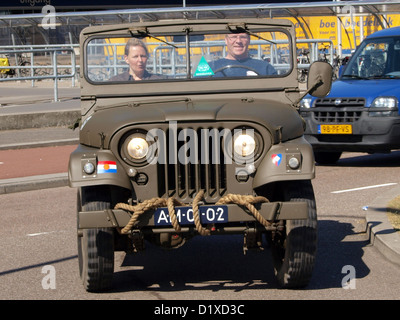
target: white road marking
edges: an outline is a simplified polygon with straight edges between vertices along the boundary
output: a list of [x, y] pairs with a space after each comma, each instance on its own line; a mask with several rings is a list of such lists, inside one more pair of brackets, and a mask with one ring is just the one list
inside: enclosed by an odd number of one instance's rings
[[54, 231], [50, 232], [43, 232], [37, 233], [27, 234], [27, 236], [34, 237], [32, 236], [44, 235], [56, 232]]
[[34, 233], [26, 234], [26, 236], [31, 237], [50, 234], [57, 233], [67, 232], [65, 231], [67, 230], [57, 230], [59, 231], [54, 231], [44, 232]]
[[397, 183], [387, 183], [385, 184], [375, 185], [363, 187], [355, 188], [351, 189], [341, 190], [330, 192], [334, 194], [349, 192], [362, 190], [374, 188], [384, 187], [388, 186], [397, 185]]

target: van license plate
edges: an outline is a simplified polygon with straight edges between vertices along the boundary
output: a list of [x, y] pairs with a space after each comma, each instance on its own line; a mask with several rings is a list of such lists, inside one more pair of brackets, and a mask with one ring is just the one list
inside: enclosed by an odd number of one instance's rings
[[318, 133], [321, 134], [352, 134], [352, 125], [318, 125]]
[[[212, 223], [224, 223], [228, 222], [228, 207], [224, 205], [218, 206], [199, 206], [199, 214], [201, 223], [205, 224]], [[180, 225], [194, 225], [193, 208], [191, 207], [175, 207], [175, 213], [177, 217], [177, 220]], [[171, 225], [170, 217], [168, 212], [168, 208], [163, 207], [161, 208], [157, 208], [154, 214], [154, 224], [157, 226], [164, 226]]]

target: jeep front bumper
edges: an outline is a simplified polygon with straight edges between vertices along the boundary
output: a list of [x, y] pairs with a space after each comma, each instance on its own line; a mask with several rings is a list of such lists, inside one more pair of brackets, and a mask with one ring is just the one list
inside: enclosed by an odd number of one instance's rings
[[[108, 209], [110, 210], [88, 211], [82, 211], [78, 212], [78, 229], [101, 228], [105, 228], [109, 227], [116, 228], [123, 228], [128, 224], [132, 216], [131, 212], [121, 209]], [[308, 204], [305, 202], [267, 202], [254, 205], [263, 218], [268, 221], [275, 222], [280, 220], [301, 219], [308, 219]], [[239, 231], [240, 228], [246, 229], [246, 224], [256, 222], [255, 217], [246, 209], [235, 204], [226, 204], [227, 212], [227, 220], [222, 223], [215, 222], [215, 232], [222, 231], [229, 231], [230, 228]], [[140, 215], [132, 230], [137, 230], [153, 232], [174, 232], [172, 225], [160, 226], [154, 217], [155, 210], [149, 210]], [[180, 232], [187, 232], [194, 229], [194, 224], [192, 225], [183, 225]], [[167, 212], [168, 208], [158, 208]]]

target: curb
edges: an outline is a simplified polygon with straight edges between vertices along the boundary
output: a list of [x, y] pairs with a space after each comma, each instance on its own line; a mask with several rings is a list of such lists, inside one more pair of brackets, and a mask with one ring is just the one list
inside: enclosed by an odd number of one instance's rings
[[386, 194], [378, 197], [374, 200], [372, 205], [368, 207], [366, 215], [367, 227], [367, 231], [369, 234], [370, 243], [374, 246], [390, 261], [400, 266], [400, 236], [389, 221], [387, 215], [387, 207], [389, 202], [400, 194], [400, 187], [395, 187], [387, 192]]
[[74, 110], [68, 111], [58, 111], [36, 112], [21, 114], [7, 114], [0, 116], [0, 130], [11, 130], [32, 128], [55, 127], [66, 127], [71, 125], [75, 123], [77, 119], [81, 116], [80, 110]]
[[59, 173], [55, 174], [40, 175], [27, 177], [7, 179], [0, 180], [0, 194], [7, 194], [19, 192], [50, 188], [61, 187], [69, 185], [68, 177], [68, 173]]
[[56, 140], [52, 140], [41, 142], [34, 142], [16, 143], [0, 145], [0, 151], [3, 150], [28, 149], [27, 148], [48, 147], [55, 146], [74, 145], [78, 145], [79, 143], [79, 138], [73, 138], [71, 139]]

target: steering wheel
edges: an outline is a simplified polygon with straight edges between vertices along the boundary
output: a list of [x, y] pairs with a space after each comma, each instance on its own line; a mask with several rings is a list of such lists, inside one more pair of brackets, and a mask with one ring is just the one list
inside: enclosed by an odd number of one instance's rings
[[255, 72], [256, 75], [261, 75], [256, 70], [250, 67], [243, 65], [227, 65], [222, 67], [214, 71], [214, 75], [215, 74], [219, 72], [220, 72], [226, 77], [227, 77], [226, 72], [225, 74], [224, 70], [234, 68], [240, 68], [249, 70]]

